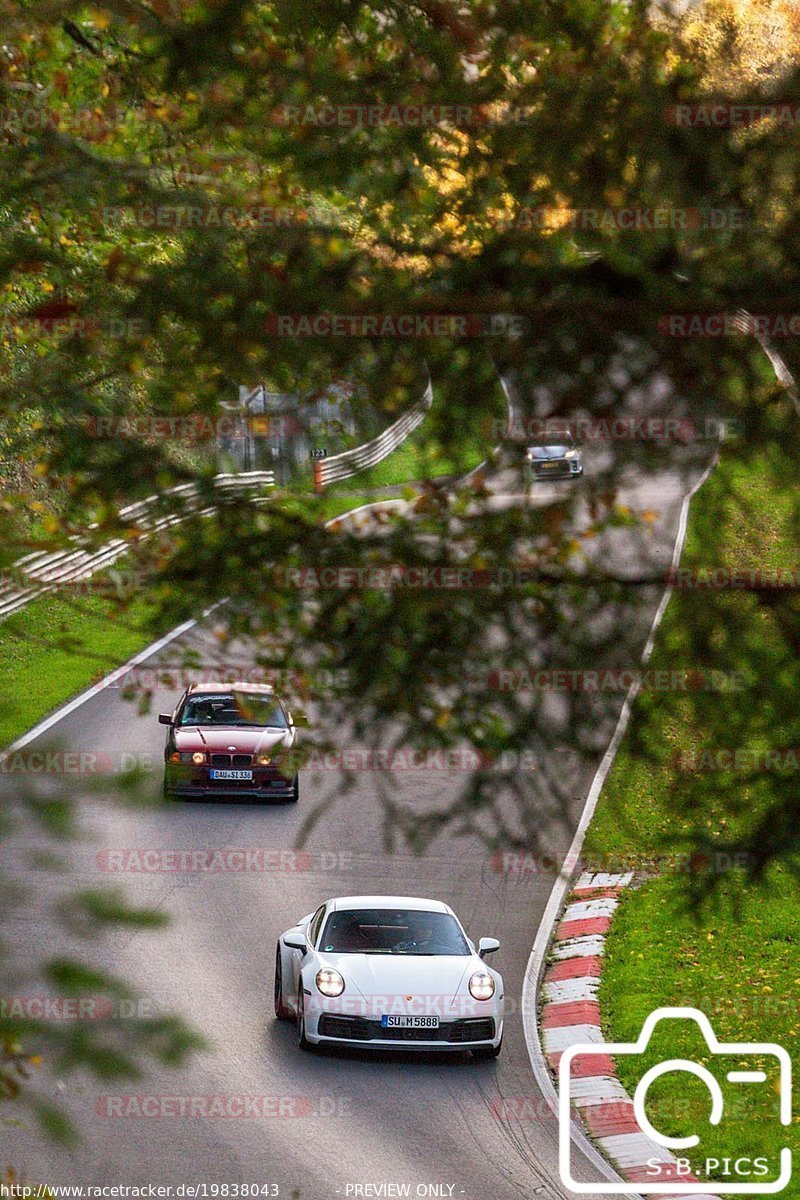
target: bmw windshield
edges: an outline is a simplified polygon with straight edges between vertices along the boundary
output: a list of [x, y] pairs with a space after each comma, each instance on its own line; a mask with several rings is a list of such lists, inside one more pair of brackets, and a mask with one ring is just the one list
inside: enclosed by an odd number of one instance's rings
[[177, 723], [180, 727], [194, 726], [209, 727], [213, 726], [288, 729], [288, 724], [284, 711], [273, 695], [255, 693], [232, 692], [215, 694], [201, 694], [188, 697], [181, 710]]

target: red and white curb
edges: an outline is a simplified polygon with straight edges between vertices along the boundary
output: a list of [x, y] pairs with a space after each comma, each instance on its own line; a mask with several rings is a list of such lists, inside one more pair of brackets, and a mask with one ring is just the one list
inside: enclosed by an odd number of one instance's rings
[[[642, 1132], [636, 1121], [632, 1100], [618, 1079], [612, 1056], [602, 1053], [603, 1038], [598, 995], [606, 938], [621, 892], [632, 883], [632, 874], [582, 874], [576, 882], [556, 930], [542, 984], [541, 1039], [546, 1060], [556, 1079], [562, 1053], [575, 1044], [597, 1043], [599, 1052], [576, 1057], [571, 1065], [570, 1100], [588, 1134], [625, 1181], [634, 1184], [653, 1182], [652, 1163], [659, 1163], [658, 1182], [698, 1183], [696, 1176], [676, 1174], [676, 1158]], [[718, 1200], [713, 1194], [692, 1192], [693, 1200]]]

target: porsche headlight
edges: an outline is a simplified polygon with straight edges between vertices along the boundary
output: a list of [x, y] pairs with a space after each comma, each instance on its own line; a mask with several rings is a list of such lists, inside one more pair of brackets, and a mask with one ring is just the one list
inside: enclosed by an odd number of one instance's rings
[[577, 449], [567, 449], [564, 458], [569, 459], [573, 459], [577, 458], [579, 453]]
[[480, 970], [474, 973], [469, 980], [469, 990], [472, 996], [477, 1000], [487, 1000], [491, 999], [495, 991], [495, 982], [492, 976], [488, 972]]
[[321, 968], [316, 975], [316, 985], [318, 989], [324, 996], [332, 998], [338, 997], [344, 991], [345, 985], [344, 979], [339, 972], [331, 968]]

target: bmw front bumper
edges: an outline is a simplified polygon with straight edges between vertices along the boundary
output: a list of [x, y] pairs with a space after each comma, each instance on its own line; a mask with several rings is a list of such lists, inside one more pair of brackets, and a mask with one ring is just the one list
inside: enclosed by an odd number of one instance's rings
[[188, 799], [212, 799], [216, 797], [237, 797], [266, 800], [286, 800], [294, 797], [294, 780], [285, 777], [268, 768], [254, 768], [252, 781], [210, 780], [208, 767], [197, 767], [174, 764], [166, 764], [164, 786], [165, 795]]

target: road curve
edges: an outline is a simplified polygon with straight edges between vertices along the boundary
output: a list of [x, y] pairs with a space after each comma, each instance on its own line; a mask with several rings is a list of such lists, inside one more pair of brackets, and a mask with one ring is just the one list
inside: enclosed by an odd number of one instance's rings
[[[91, 842], [70, 850], [70, 887], [120, 881], [133, 901], [163, 907], [173, 922], [162, 934], [118, 932], [97, 946], [94, 958], [107, 971], [133, 980], [158, 1009], [177, 1010], [209, 1037], [214, 1049], [179, 1071], [155, 1071], [135, 1084], [104, 1086], [87, 1077], [55, 1081], [43, 1072], [42, 1089], [55, 1088], [82, 1132], [82, 1143], [72, 1152], [48, 1147], [31, 1127], [5, 1129], [5, 1159], [31, 1179], [52, 1184], [122, 1184], [275, 1183], [281, 1196], [325, 1200], [339, 1196], [420, 1195], [509, 1200], [516, 1196], [566, 1197], [557, 1175], [557, 1129], [534, 1084], [519, 1011], [522, 983], [531, 944], [553, 884], [553, 874], [506, 872], [477, 839], [443, 834], [423, 857], [382, 852], [381, 812], [374, 801], [375, 772], [359, 772], [353, 789], [322, 817], [300, 859], [290, 857], [309, 806], [330, 794], [339, 781], [334, 771], [306, 772], [300, 806], [178, 804], [139, 811], [123, 810], [87, 793], [82, 810]], [[329, 895], [360, 892], [428, 895], [444, 899], [457, 911], [471, 936], [498, 935], [502, 949], [492, 962], [505, 976], [508, 1016], [504, 1049], [498, 1061], [478, 1064], [469, 1057], [370, 1056], [366, 1053], [307, 1055], [296, 1050], [292, 1028], [272, 1020], [272, 957], [278, 934]], [[102, 751], [112, 747], [159, 761], [164, 736], [153, 715], [137, 718], [117, 688], [107, 688], [59, 721], [45, 736], [75, 750]], [[664, 470], [645, 479], [632, 474], [622, 500], [655, 514], [646, 534], [632, 527], [610, 530], [597, 550], [623, 563], [636, 563], [646, 535], [648, 559], [669, 564], [683, 494], [704, 467], [700, 463], [690, 471]], [[106, 849], [207, 849], [217, 847], [270, 851], [267, 868], [208, 875], [195, 871], [110, 874]], [[119, 1101], [120, 1097], [270, 1097], [264, 1107], [245, 1116], [173, 1116], [162, 1102], [159, 1115], [145, 1116], [141, 1101]], [[565, 821], [542, 816], [545, 845], [553, 856], [564, 855], [580, 814], [596, 762], [576, 782]], [[27, 910], [3, 930], [11, 939], [36, 937], [41, 956], [65, 953], [64, 933]], [[459, 788], [458, 773], [439, 772], [437, 778], [407, 773], [393, 782], [406, 796], [440, 797]], [[637, 616], [644, 641], [661, 591], [655, 588]], [[36, 910], [59, 883], [43, 874]], [[202, 657], [205, 634], [200, 628], [185, 635]], [[177, 693], [161, 693], [157, 707], [168, 710]]]

